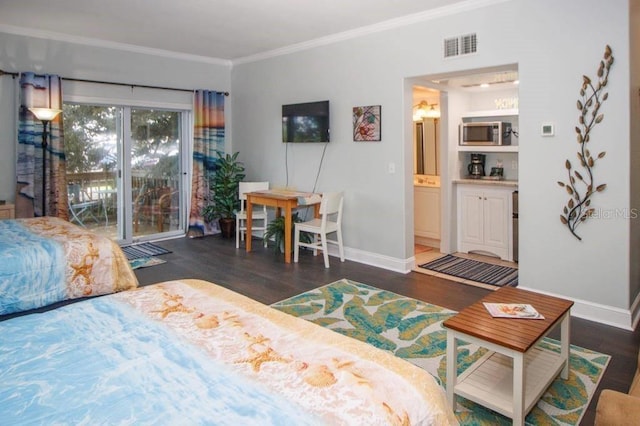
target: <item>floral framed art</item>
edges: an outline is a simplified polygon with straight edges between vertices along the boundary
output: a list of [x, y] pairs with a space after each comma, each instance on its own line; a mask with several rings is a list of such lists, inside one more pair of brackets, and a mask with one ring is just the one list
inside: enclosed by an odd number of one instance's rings
[[359, 106], [353, 108], [353, 140], [357, 142], [376, 141], [381, 141], [381, 105], [376, 105], [374, 106]]

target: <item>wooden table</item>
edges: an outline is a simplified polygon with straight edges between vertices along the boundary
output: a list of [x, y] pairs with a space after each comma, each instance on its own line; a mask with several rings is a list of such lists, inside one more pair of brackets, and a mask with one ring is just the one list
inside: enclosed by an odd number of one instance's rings
[[[246, 251], [251, 252], [252, 216], [253, 204], [265, 205], [271, 207], [276, 207], [276, 217], [281, 216], [283, 208], [285, 216], [285, 233], [284, 237], [285, 243], [284, 251], [285, 259], [285, 263], [291, 263], [291, 252], [292, 244], [291, 240], [292, 230], [292, 218], [293, 210], [301, 206], [297, 201], [301, 197], [307, 197], [313, 194], [303, 192], [280, 190], [265, 190], [246, 193], [247, 200], [246, 211], [247, 218], [246, 223]], [[314, 206], [314, 217], [319, 217], [319, 210], [320, 204], [318, 202], [311, 204], [304, 204], [303, 206]]]
[[[568, 300], [510, 287], [503, 287], [479, 300], [443, 323], [447, 330], [447, 397], [454, 410], [456, 394], [471, 400], [511, 418], [516, 425], [523, 425], [525, 416], [537, 402], [549, 385], [560, 372], [563, 379], [567, 380], [569, 371], [569, 345], [570, 311], [573, 302]], [[527, 319], [493, 318], [484, 307], [483, 302], [498, 303], [530, 303], [545, 319]], [[485, 355], [457, 377], [457, 339], [490, 349]], [[560, 354], [543, 348], [538, 344], [559, 323], [561, 328]]]

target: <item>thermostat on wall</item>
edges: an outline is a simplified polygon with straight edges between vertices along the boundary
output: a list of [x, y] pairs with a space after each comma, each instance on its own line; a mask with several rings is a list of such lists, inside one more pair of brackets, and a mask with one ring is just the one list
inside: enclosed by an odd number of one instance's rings
[[542, 123], [541, 128], [541, 135], [544, 136], [553, 136], [554, 134], [554, 127], [553, 123]]

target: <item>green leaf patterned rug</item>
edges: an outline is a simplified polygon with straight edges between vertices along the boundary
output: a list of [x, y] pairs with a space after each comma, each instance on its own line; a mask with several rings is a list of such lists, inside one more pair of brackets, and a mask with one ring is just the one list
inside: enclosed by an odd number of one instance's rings
[[[424, 369], [434, 376], [440, 384], [446, 383], [446, 332], [441, 323], [456, 312], [450, 310], [353, 281], [344, 279], [274, 304], [272, 307], [388, 351]], [[526, 417], [526, 425], [577, 425], [581, 419], [610, 360], [610, 356], [572, 345], [570, 359], [570, 375], [567, 381], [557, 378]], [[457, 417], [462, 425], [511, 425], [510, 419], [458, 396]], [[485, 353], [486, 349], [459, 341], [458, 358], [460, 372]], [[559, 352], [559, 346], [556, 340], [546, 338], [542, 343], [546, 348]]]

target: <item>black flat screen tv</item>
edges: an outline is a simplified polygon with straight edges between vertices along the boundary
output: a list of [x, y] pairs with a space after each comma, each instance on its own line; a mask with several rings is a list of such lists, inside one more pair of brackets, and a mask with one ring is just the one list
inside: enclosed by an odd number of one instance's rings
[[282, 107], [282, 122], [283, 142], [288, 143], [301, 143], [330, 142], [329, 111], [329, 101], [314, 102], [284, 105]]

